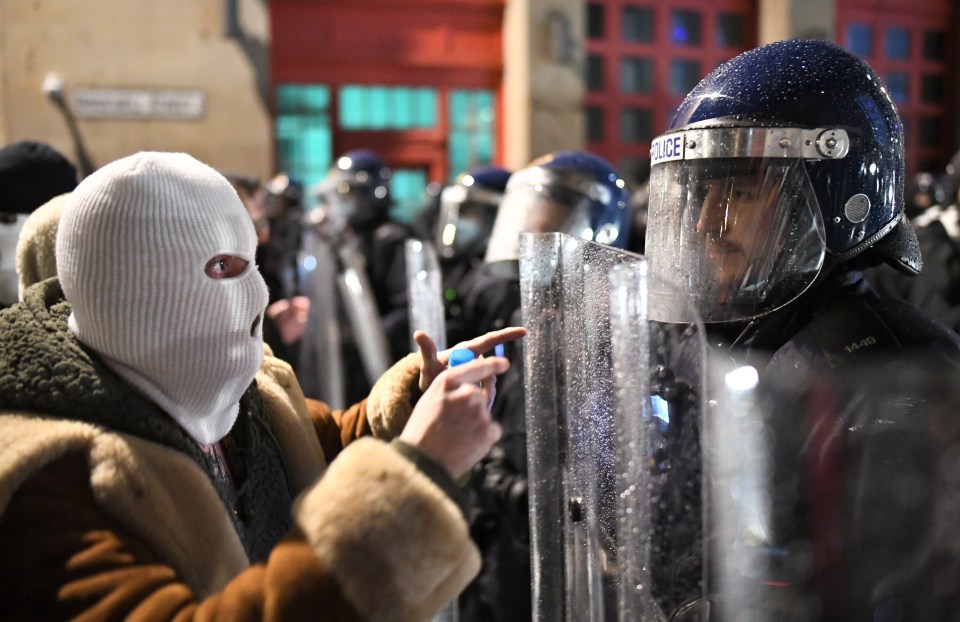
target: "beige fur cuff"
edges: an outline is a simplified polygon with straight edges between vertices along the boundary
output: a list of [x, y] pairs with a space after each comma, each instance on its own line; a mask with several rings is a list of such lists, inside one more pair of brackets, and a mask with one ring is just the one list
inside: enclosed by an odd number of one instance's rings
[[401, 359], [386, 371], [373, 386], [366, 403], [367, 417], [375, 436], [380, 439], [389, 440], [399, 436], [407, 422], [413, 409], [412, 402], [413, 396], [418, 387], [421, 357], [419, 353], [411, 353]]
[[57, 275], [55, 253], [55, 242], [60, 214], [70, 194], [66, 193], [52, 198], [32, 212], [25, 222], [20, 234], [16, 252], [16, 268], [19, 278], [19, 290], [21, 301], [24, 290], [35, 283]]
[[480, 566], [479, 554], [469, 537], [468, 527], [457, 505], [409, 461], [388, 445], [375, 439], [365, 438], [353, 443], [331, 463], [325, 476], [296, 502], [294, 516], [323, 564], [336, 579], [349, 600], [365, 618], [374, 621], [416, 622], [429, 620], [460, 592], [477, 573]]

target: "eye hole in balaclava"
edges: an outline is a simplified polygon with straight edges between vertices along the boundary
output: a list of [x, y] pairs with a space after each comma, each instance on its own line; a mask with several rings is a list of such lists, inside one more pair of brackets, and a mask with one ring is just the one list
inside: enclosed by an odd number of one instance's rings
[[250, 262], [240, 257], [229, 255], [217, 255], [208, 261], [205, 267], [205, 274], [212, 279], [225, 279], [234, 278], [241, 275], [246, 269]]

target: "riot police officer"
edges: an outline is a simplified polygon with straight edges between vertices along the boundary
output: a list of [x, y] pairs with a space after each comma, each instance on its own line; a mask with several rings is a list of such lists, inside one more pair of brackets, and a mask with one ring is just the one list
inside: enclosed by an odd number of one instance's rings
[[[480, 327], [507, 326], [520, 321], [519, 235], [523, 232], [561, 232], [622, 249], [628, 241], [631, 218], [626, 183], [604, 158], [582, 151], [562, 151], [544, 155], [509, 176], [481, 266], [469, 275], [463, 287], [463, 324], [476, 332]], [[467, 489], [472, 532], [484, 555], [484, 565], [480, 575], [460, 597], [461, 618], [466, 621], [527, 621], [531, 619], [529, 524], [527, 509], [526, 450], [523, 355], [519, 347], [506, 351], [512, 362], [512, 372], [500, 377], [491, 415], [503, 426], [503, 438], [475, 469]], [[455, 343], [461, 335], [451, 334], [450, 340]]]
[[[857, 56], [829, 42], [793, 40], [766, 45], [735, 57], [704, 78], [682, 102], [667, 132], [653, 141], [646, 251], [652, 281], [682, 292], [682, 297], [659, 296], [650, 316], [679, 323], [693, 320], [683, 307], [691, 302], [705, 323], [716, 355], [756, 367], [761, 387], [796, 382], [808, 372], [839, 371], [884, 355], [907, 359], [913, 352], [938, 361], [944, 373], [956, 373], [960, 366], [960, 344], [954, 334], [910, 305], [877, 297], [863, 279], [863, 268], [883, 262], [908, 275], [920, 273], [921, 261], [916, 236], [903, 211], [904, 141], [901, 119], [880, 77]], [[898, 505], [889, 476], [891, 462], [901, 461], [893, 472], [914, 472], [919, 456], [905, 458], [890, 451], [879, 416], [864, 409], [868, 401], [854, 402], [831, 425], [836, 437], [834, 509], [825, 513], [801, 467], [823, 448], [794, 403], [781, 399], [767, 429], [777, 441], [772, 497], [779, 516], [766, 551], [787, 557], [789, 572], [774, 583], [757, 577], [756, 590], [775, 583], [792, 619], [881, 619], [890, 602], [903, 619], [948, 619], [955, 592], [891, 588], [890, 576], [906, 569], [917, 550], [903, 547], [930, 532], [929, 499], [910, 508]], [[894, 528], [910, 512], [918, 537], [912, 541]], [[813, 530], [813, 518], [827, 515], [857, 518]], [[656, 586], [675, 613], [683, 597], [663, 584]], [[926, 424], [906, 411], [903, 424], [921, 429]], [[887, 499], [884, 506], [863, 507], [864, 500]], [[834, 570], [827, 582], [816, 570], [827, 566]], [[904, 403], [915, 403], [920, 395], [903, 395]], [[866, 562], [869, 548], [882, 548]], [[932, 576], [913, 584], [929, 586]]]
[[[315, 191], [317, 204], [308, 216], [311, 233], [333, 246], [339, 264], [338, 271], [353, 270], [367, 286], [365, 291], [352, 287], [346, 288], [360, 298], [359, 307], [368, 307], [367, 299], [372, 298], [377, 325], [371, 326], [368, 314], [348, 312], [349, 321], [343, 324], [344, 358], [347, 400], [364, 395], [378, 376], [377, 372], [411, 351], [411, 336], [408, 329], [407, 288], [404, 248], [405, 241], [414, 235], [409, 228], [391, 219], [389, 211], [391, 207], [390, 184], [392, 170], [374, 151], [363, 149], [348, 152], [339, 157]], [[372, 341], [381, 342], [385, 340], [385, 347], [368, 348]], [[366, 368], [367, 374], [357, 373]]]
[[438, 217], [433, 236], [438, 253], [443, 283], [443, 294], [448, 332], [457, 335], [469, 333], [469, 328], [461, 325], [462, 320], [461, 293], [469, 273], [481, 265], [488, 244], [499, 205], [505, 191], [510, 172], [498, 165], [476, 168], [460, 174], [453, 183], [443, 188], [440, 194]]

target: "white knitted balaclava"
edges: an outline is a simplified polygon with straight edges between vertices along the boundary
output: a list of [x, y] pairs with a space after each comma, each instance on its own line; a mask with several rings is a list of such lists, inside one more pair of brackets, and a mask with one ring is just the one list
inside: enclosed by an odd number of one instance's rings
[[[97, 352], [108, 366], [165, 410], [195, 440], [203, 445], [218, 441], [229, 432], [237, 418], [240, 397], [252, 380], [262, 361], [262, 318], [268, 299], [267, 288], [253, 261], [257, 242], [252, 221], [230, 183], [218, 172], [186, 154], [143, 152], [110, 163], [83, 180], [65, 204], [57, 235], [56, 261], [64, 293], [72, 308], [68, 326], [80, 341]], [[208, 261], [219, 255], [235, 255], [249, 262], [242, 273], [232, 278], [213, 279], [204, 272]]]

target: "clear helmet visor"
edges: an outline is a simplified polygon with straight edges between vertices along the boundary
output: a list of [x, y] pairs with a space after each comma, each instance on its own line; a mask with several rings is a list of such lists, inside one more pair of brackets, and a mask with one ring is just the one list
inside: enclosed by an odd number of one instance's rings
[[596, 237], [591, 224], [591, 200], [585, 195], [565, 187], [552, 187], [543, 183], [509, 187], [499, 207], [485, 258], [487, 262], [508, 259], [517, 259], [519, 255], [519, 237], [522, 232], [544, 233], [559, 232], [593, 241]]
[[690, 302], [705, 323], [748, 320], [783, 307], [804, 292], [813, 282], [822, 267], [825, 255], [824, 222], [812, 187], [801, 159], [763, 157], [675, 160], [652, 167], [646, 248], [652, 282], [664, 284], [664, 291], [650, 297], [657, 307], [650, 312], [660, 321], [693, 322], [689, 315]]
[[441, 195], [441, 202], [436, 230], [438, 251], [444, 259], [482, 257], [490, 237], [499, 202], [502, 196], [498, 193], [479, 193], [475, 191], [472, 195], [463, 186], [451, 186], [444, 189]]

